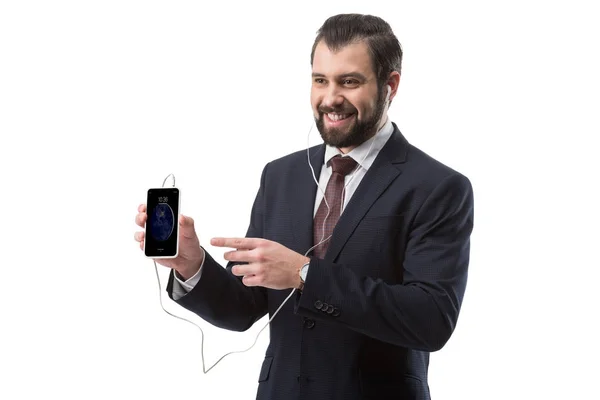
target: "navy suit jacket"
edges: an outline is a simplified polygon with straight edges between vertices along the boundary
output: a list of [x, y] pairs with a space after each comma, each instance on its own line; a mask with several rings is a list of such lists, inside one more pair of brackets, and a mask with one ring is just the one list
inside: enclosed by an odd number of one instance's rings
[[[472, 185], [466, 177], [429, 156], [409, 143], [394, 124], [394, 133], [382, 149], [355, 192], [336, 225], [325, 259], [312, 258], [303, 292], [294, 294], [270, 324], [270, 341], [258, 377], [258, 400], [308, 399], [313, 400], [393, 399], [430, 400], [428, 380], [429, 354], [442, 348], [449, 339], [456, 325], [466, 286], [474, 208]], [[317, 187], [308, 164], [306, 149], [268, 163], [262, 173], [259, 190], [253, 206], [247, 236], [273, 240], [303, 255], [313, 244], [313, 213]], [[228, 330], [245, 331], [266, 314], [272, 315], [292, 290], [273, 290], [260, 287], [247, 287], [230, 271], [233, 262], [223, 268], [207, 252], [201, 279], [195, 288], [176, 302], [214, 325]], [[311, 161], [318, 179], [324, 156], [324, 144], [310, 148]], [[172, 299], [173, 273], [166, 288]]]

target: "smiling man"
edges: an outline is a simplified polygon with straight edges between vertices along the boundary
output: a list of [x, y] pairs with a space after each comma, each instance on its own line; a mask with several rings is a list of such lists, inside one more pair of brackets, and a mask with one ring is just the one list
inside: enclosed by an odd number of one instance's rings
[[[270, 342], [258, 375], [258, 400], [294, 399], [327, 400], [391, 399], [430, 400], [428, 377], [429, 353], [442, 349], [455, 329], [466, 286], [474, 208], [473, 192], [469, 179], [410, 144], [386, 113], [399, 87], [402, 56], [401, 46], [387, 23], [375, 16], [352, 14], [329, 17], [319, 31], [311, 54], [312, 70], [311, 102], [316, 123], [324, 143], [269, 162], [264, 169], [245, 238], [212, 238], [211, 245], [225, 248], [226, 269], [219, 265], [200, 244], [191, 217], [181, 216], [179, 257], [158, 262], [172, 269], [167, 290], [172, 299], [212, 324], [228, 330], [245, 331], [266, 314], [273, 315], [292, 290], [296, 291], [270, 323]], [[143, 228], [147, 218], [145, 205], [139, 206], [136, 223]], [[143, 232], [136, 232], [135, 238], [143, 248]], [[197, 348], [182, 342], [180, 349]]]
[[344, 153], [363, 143], [381, 129], [386, 121], [383, 117], [387, 110], [386, 93], [383, 86], [389, 85], [391, 94], [396, 92], [399, 82], [399, 69], [402, 56], [399, 43], [392, 41], [388, 45], [395, 54], [395, 60], [388, 61], [390, 72], [389, 76], [377, 77], [367, 42], [363, 40], [352, 43], [328, 43], [325, 36], [317, 41], [313, 51], [313, 65], [311, 99], [312, 105], [315, 112], [316, 124], [326, 145], [337, 147]]

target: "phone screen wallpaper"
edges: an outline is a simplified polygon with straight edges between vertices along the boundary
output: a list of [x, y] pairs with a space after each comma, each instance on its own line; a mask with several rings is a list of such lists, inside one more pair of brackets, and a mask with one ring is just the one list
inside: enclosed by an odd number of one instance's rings
[[150, 228], [150, 232], [154, 239], [159, 242], [163, 242], [169, 239], [173, 232], [175, 216], [172, 207], [167, 203], [158, 203], [149, 216]]

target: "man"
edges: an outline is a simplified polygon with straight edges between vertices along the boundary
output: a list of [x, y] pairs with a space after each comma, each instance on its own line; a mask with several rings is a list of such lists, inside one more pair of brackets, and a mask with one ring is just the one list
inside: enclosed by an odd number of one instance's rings
[[[409, 144], [396, 125], [387, 119], [387, 110], [399, 87], [402, 50], [389, 25], [378, 17], [352, 14], [330, 17], [321, 28], [313, 46], [311, 101], [317, 125], [325, 144], [274, 160], [264, 167], [246, 238], [214, 238], [211, 245], [235, 249], [224, 253], [228, 264], [224, 269], [200, 246], [191, 217], [181, 217], [180, 256], [159, 263], [172, 269], [167, 290], [172, 299], [214, 325], [228, 330], [245, 331], [267, 313], [272, 316], [291, 291], [297, 289], [270, 324], [270, 341], [258, 378], [258, 399], [430, 399], [427, 374], [430, 352], [440, 350], [450, 337], [456, 325], [466, 285], [473, 217], [473, 195], [470, 180]], [[145, 205], [140, 206], [136, 221], [142, 228], [146, 220]], [[134, 235], [143, 247], [143, 233]]]

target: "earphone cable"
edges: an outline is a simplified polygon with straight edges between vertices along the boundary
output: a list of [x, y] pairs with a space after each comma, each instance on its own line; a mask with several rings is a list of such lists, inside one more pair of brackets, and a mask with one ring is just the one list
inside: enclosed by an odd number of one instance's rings
[[[175, 318], [189, 323], [195, 326], [200, 330], [201, 336], [200, 351], [201, 349], [202, 370], [205, 375], [228, 355], [247, 352], [254, 347], [257, 342], [260, 335], [280, 311], [297, 289], [293, 288], [287, 297], [273, 314], [266, 324], [258, 333], [253, 343], [249, 348], [242, 350], [234, 351], [227, 353], [217, 360], [212, 366], [207, 369], [204, 356], [204, 333], [201, 327], [197, 324], [185, 318], [176, 315], [170, 312], [164, 307], [162, 289], [157, 265], [155, 260], [153, 260], [158, 285], [160, 305], [164, 312]], [[317, 186], [323, 195], [323, 200], [327, 207], [328, 211], [323, 223], [323, 233], [327, 218], [331, 210], [326, 198], [325, 194], [318, 181], [314, 170], [310, 161], [310, 157], [309, 144], [307, 143], [307, 153], [308, 163], [311, 170], [313, 178]], [[361, 163], [356, 166], [351, 175], [349, 180], [345, 184], [343, 188], [343, 193], [345, 193], [346, 186], [351, 182], [355, 175], [356, 171], [365, 160], [370, 152], [374, 142], [374, 138], [370, 146]], [[317, 247], [331, 238], [331, 234], [326, 238], [322, 238], [320, 242], [310, 248], [303, 256], [306, 256]], [[165, 187], [168, 178], [172, 176], [172, 187], [175, 187], [175, 175], [171, 173], [164, 179], [162, 187]], [[312, 123], [307, 140], [309, 140], [312, 129]]]
[[[254, 347], [263, 331], [271, 322], [291, 297], [297, 289], [294, 288], [287, 297], [273, 314], [269, 320], [265, 325], [258, 333], [252, 345], [248, 348], [244, 350], [233, 351], [224, 355], [215, 362], [212, 366], [207, 369], [204, 356], [204, 333], [201, 327], [195, 323], [185, 318], [176, 315], [170, 312], [164, 307], [161, 283], [157, 265], [155, 260], [153, 260], [158, 285], [159, 295], [159, 299], [162, 310], [169, 315], [175, 318], [189, 323], [195, 326], [200, 330], [201, 336], [201, 341], [200, 348], [201, 352], [202, 368], [203, 373], [206, 374], [228, 355], [247, 352]], [[171, 174], [164, 179], [163, 188], [169, 176], [173, 176], [173, 187], [175, 187], [175, 176]], [[316, 246], [321, 245], [321, 242], [308, 250], [305, 254], [306, 257]]]

